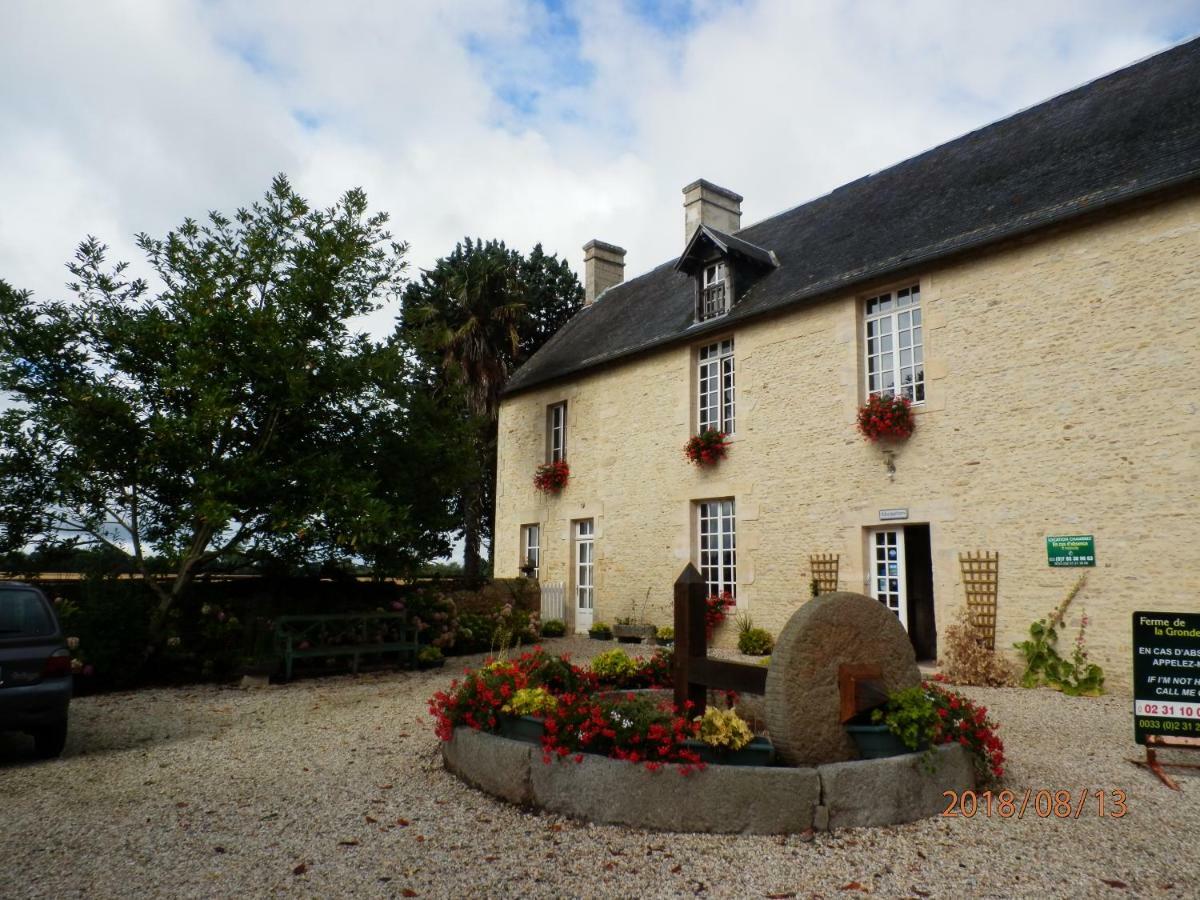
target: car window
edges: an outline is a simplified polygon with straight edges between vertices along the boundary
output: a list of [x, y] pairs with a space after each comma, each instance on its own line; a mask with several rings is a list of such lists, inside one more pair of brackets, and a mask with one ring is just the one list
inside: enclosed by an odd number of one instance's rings
[[22, 636], [44, 636], [53, 634], [55, 630], [54, 622], [49, 611], [39, 595], [32, 591], [0, 590], [0, 639]]

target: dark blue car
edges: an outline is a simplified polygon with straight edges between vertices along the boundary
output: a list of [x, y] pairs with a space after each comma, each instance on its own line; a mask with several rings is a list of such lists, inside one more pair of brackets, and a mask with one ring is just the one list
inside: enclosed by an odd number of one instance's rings
[[0, 731], [21, 731], [33, 735], [37, 756], [44, 758], [57, 757], [62, 751], [67, 736], [68, 709], [72, 691], [71, 661], [64, 636], [52, 605], [41, 591], [29, 585], [12, 582], [0, 582]]

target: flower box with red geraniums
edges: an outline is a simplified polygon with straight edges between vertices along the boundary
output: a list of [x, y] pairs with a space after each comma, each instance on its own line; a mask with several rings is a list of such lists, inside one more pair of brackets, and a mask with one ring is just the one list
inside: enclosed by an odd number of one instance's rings
[[913, 433], [915, 425], [911, 411], [912, 402], [908, 397], [901, 395], [892, 396], [872, 394], [866, 403], [858, 410], [857, 421], [858, 430], [870, 441], [907, 439]]
[[710, 641], [715, 630], [726, 618], [728, 610], [735, 602], [730, 592], [726, 591], [718, 595], [711, 595], [706, 598], [705, 620], [707, 637]]
[[689, 439], [684, 449], [686, 458], [692, 463], [701, 467], [715, 464], [727, 455], [729, 447], [726, 433], [717, 430], [707, 429]]
[[549, 494], [559, 494], [566, 485], [570, 476], [569, 466], [566, 460], [559, 460], [539, 466], [534, 476], [534, 485], [537, 490]]

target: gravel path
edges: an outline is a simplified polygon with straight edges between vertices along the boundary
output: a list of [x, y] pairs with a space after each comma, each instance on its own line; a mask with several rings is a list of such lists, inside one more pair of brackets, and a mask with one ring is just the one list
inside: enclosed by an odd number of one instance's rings
[[[72, 706], [72, 735], [62, 761], [32, 763], [29, 742], [19, 736], [0, 736], [0, 897], [158, 897], [359, 896], [520, 897], [569, 896], [854, 897], [859, 892], [898, 897], [1025, 896], [1196, 896], [1200, 861], [1200, 778], [1186, 777], [1178, 795], [1126, 760], [1135, 755], [1129, 698], [1070, 699], [1049, 691], [970, 689], [998, 718], [1010, 759], [1007, 788], [1125, 790], [1128, 813], [1121, 819], [1099, 818], [1093, 797], [1079, 819], [938, 818], [900, 827], [788, 837], [675, 835], [599, 826], [518, 810], [472, 790], [444, 772], [425, 706], [429, 695], [453, 677], [449, 670], [313, 679], [257, 691], [210, 687], [154, 690], [79, 699]], [[570, 639], [546, 642], [583, 658], [606, 645]]]

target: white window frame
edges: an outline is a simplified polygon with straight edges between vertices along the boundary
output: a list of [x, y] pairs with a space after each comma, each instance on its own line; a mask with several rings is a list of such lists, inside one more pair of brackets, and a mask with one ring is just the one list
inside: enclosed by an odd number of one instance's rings
[[883, 292], [866, 299], [864, 306], [864, 369], [867, 395], [894, 396], [897, 388], [916, 405], [924, 404], [927, 393], [923, 333], [923, 319], [919, 283], [902, 288]]
[[868, 569], [870, 580], [870, 594], [897, 616], [904, 628], [908, 630], [907, 589], [907, 574], [903, 528], [883, 528], [869, 531], [869, 558]]
[[586, 630], [592, 623], [595, 607], [595, 519], [581, 519], [574, 522], [575, 560], [574, 584], [575, 592], [575, 612], [578, 626], [577, 630]]
[[547, 449], [547, 462], [555, 462], [566, 459], [567, 433], [567, 404], [565, 400], [548, 406], [547, 419], [548, 436]]
[[531, 523], [521, 527], [521, 542], [522, 554], [520, 566], [525, 567], [533, 559], [533, 578], [538, 579], [540, 572], [540, 523]]
[[732, 436], [736, 431], [736, 381], [734, 347], [734, 339], [731, 337], [702, 347], [697, 351], [697, 432], [714, 429]]
[[706, 583], [710, 595], [728, 592], [736, 601], [737, 593], [736, 505], [733, 498], [700, 501], [696, 503], [697, 525], [698, 568]]
[[[709, 264], [704, 267], [700, 285], [697, 312], [697, 321], [704, 321], [721, 317], [728, 313], [730, 306], [730, 288], [728, 280], [728, 270], [723, 260]], [[718, 287], [722, 288], [723, 292], [719, 306], [715, 306], [710, 312], [707, 298], [709, 291]]]

